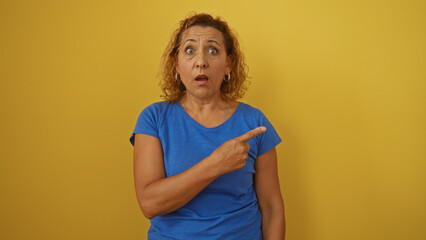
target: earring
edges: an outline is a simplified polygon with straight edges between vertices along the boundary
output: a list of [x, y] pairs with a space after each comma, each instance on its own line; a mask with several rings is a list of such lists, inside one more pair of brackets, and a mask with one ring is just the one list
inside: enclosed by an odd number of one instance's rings
[[225, 74], [224, 81], [227, 82], [229, 81], [231, 77], [231, 73], [230, 73], [226, 75]]
[[176, 71], [175, 76], [175, 78], [178, 83], [180, 80], [179, 78], [178, 80], [178, 73]]

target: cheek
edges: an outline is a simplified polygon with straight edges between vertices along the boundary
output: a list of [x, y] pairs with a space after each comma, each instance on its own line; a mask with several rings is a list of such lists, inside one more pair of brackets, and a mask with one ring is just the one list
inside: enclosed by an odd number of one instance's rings
[[[190, 59], [183, 57], [179, 57], [178, 61], [178, 65], [181, 72], [185, 72], [189, 71], [188, 70], [192, 65], [191, 59]], [[181, 73], [183, 74], [185, 73]]]
[[221, 60], [214, 61], [211, 67], [217, 71], [222, 72], [222, 71], [226, 71], [226, 63], [225, 61], [221, 59]]

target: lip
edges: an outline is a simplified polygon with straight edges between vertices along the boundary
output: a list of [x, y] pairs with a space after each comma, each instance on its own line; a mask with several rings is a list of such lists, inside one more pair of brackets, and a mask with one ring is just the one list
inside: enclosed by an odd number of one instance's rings
[[198, 81], [196, 82], [199, 86], [203, 86], [206, 85], [208, 81], [206, 80], [202, 81]]
[[198, 75], [194, 78], [197, 82], [197, 78], [201, 78], [202, 77], [207, 78], [199, 81], [207, 81], [208, 80], [208, 76], [204, 74], [200, 74]]

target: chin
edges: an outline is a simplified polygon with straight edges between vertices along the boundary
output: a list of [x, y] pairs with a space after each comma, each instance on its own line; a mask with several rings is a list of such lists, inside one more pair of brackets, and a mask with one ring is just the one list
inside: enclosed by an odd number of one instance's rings
[[191, 92], [191, 94], [200, 99], [204, 99], [212, 97], [214, 95], [214, 91], [213, 93], [210, 89], [198, 89], [198, 90]]

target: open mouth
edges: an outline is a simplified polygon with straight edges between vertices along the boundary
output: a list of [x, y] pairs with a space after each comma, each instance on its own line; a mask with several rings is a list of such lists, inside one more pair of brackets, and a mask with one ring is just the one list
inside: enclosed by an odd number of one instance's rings
[[197, 81], [207, 81], [208, 80], [208, 76], [203, 74], [199, 75], [197, 75], [195, 79]]

